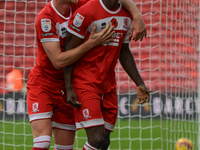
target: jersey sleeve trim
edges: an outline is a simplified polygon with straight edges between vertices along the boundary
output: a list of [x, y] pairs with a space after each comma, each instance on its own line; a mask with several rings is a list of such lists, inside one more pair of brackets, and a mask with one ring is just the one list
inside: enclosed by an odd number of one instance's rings
[[59, 38], [42, 38], [44, 39], [40, 39], [40, 41], [41, 43], [46, 42], [55, 42], [60, 41]]
[[75, 35], [80, 38], [83, 39], [86, 37], [82, 35], [77, 33], [77, 32], [74, 31], [69, 28], [67, 28], [67, 31], [74, 35]]

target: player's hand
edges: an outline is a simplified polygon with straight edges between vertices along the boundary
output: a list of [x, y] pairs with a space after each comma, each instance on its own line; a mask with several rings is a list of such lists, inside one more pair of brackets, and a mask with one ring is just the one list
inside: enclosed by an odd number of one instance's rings
[[141, 86], [140, 84], [137, 88], [137, 92], [138, 102], [140, 104], [146, 103], [145, 102], [149, 101], [149, 93], [151, 92], [143, 83]]
[[[138, 16], [140, 17], [134, 18], [134, 21], [133, 19], [130, 32], [129, 36], [133, 39], [131, 40], [138, 41], [140, 39], [141, 42], [145, 36], [146, 39], [147, 33], [147, 32], [145, 24], [142, 18], [142, 16]], [[133, 35], [134, 33], [134, 37]]]
[[95, 24], [91, 33], [89, 37], [89, 39], [93, 45], [94, 47], [99, 45], [103, 43], [107, 43], [111, 41], [112, 39], [113, 41], [112, 36], [115, 32], [116, 31], [113, 31], [114, 26], [112, 26], [109, 24], [107, 24], [105, 28], [101, 31], [100, 32], [96, 32], [97, 26], [96, 24]]
[[76, 107], [80, 108], [82, 105], [77, 99], [77, 97], [75, 91], [74, 92], [73, 88], [69, 88], [65, 91], [67, 91], [67, 103], [69, 103], [72, 107]]

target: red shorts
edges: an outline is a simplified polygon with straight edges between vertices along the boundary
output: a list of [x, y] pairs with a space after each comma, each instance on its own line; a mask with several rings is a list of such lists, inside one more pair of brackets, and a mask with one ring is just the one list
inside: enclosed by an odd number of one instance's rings
[[77, 129], [87, 128], [95, 126], [104, 125], [106, 129], [112, 131], [114, 130], [114, 126], [117, 118], [118, 108], [118, 102], [117, 97], [116, 90], [114, 90], [110, 92], [103, 95], [101, 94], [96, 93], [92, 91], [89, 91], [85, 89], [74, 88], [75, 91], [79, 102], [82, 103], [82, 107], [80, 108], [74, 108], [75, 118]]
[[69, 104], [65, 102], [66, 98], [66, 96], [64, 92], [60, 90], [51, 90], [46, 88], [48, 87], [41, 86], [41, 84], [36, 81], [33, 81], [34, 77], [30, 77], [29, 80], [33, 80], [31, 82], [27, 84], [27, 97], [28, 111], [30, 123], [31, 122], [35, 120], [42, 119], [51, 118], [52, 123], [52, 127], [67, 130], [71, 130], [75, 131], [76, 129], [73, 109]]

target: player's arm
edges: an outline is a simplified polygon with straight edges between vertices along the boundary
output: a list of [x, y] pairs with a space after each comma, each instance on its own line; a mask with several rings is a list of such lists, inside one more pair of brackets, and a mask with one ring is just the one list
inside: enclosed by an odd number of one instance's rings
[[[140, 39], [141, 42], [145, 36], [146, 38], [147, 33], [145, 24], [142, 18], [142, 16], [133, 0], [119, 0], [122, 4], [125, 9], [131, 14], [133, 20], [132, 22], [130, 35], [128, 36], [132, 37], [132, 39], [136, 41]], [[132, 36], [134, 31], [135, 31], [133, 38]]]
[[[78, 102], [76, 95], [76, 94], [73, 89], [72, 85], [73, 71], [74, 67], [74, 63], [72, 64], [63, 68], [64, 72], [65, 86], [67, 94], [67, 102], [73, 107], [81, 107], [82, 105], [82, 104]], [[66, 52], [71, 50], [72, 49], [73, 49], [82, 44], [83, 41], [84, 40], [68, 32], [67, 33], [67, 38], [65, 44], [65, 50]]]
[[86, 52], [94, 47], [103, 43], [109, 42], [109, 41], [113, 39], [111, 37], [114, 32], [113, 29], [114, 28], [109, 26], [111, 25], [107, 25], [105, 29], [100, 32], [97, 33], [96, 30], [96, 25], [95, 25], [91, 34], [90, 38], [84, 43], [80, 45], [75, 48], [72, 48], [67, 51], [63, 52], [60, 47], [60, 42], [46, 42], [42, 43], [43, 47], [44, 47], [45, 51], [53, 65], [56, 69], [61, 69], [75, 62], [76, 61], [86, 53]]
[[[72, 82], [74, 66], [74, 63], [68, 66], [64, 67], [63, 71], [64, 71], [65, 86], [67, 95], [67, 102], [73, 107], [81, 107], [82, 105], [82, 104], [78, 102], [76, 94], [74, 90], [73, 91]], [[66, 52], [72, 50], [70, 49], [75, 49], [77, 47], [82, 44], [83, 41], [84, 40], [68, 32], [67, 33], [67, 38], [65, 44], [65, 50]]]
[[82, 45], [78, 47], [74, 50], [67, 51], [65, 52], [62, 51], [60, 46], [60, 42], [44, 42], [42, 44], [48, 57], [53, 65], [56, 69], [61, 69], [73, 63], [79, 59], [85, 52], [91, 48], [92, 48], [92, 45], [88, 42], [87, 42]]
[[128, 43], [124, 43], [122, 46], [120, 53], [119, 60], [122, 66], [131, 79], [134, 81], [137, 86], [138, 103], [142, 104], [143, 103], [148, 101], [149, 99], [149, 94], [151, 91], [145, 86], [144, 82], [139, 73], [133, 56], [129, 48], [129, 47]]

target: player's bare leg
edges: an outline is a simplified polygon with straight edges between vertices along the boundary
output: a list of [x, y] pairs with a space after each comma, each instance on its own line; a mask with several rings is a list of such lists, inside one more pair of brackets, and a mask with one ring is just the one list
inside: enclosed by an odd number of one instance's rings
[[111, 131], [105, 130], [105, 141], [102, 147], [101, 146], [101, 150], [107, 150], [110, 144], [110, 135]]
[[104, 144], [105, 140], [105, 136], [106, 134], [104, 126], [95, 126], [97, 127], [93, 127], [87, 128], [85, 129], [87, 134], [88, 142], [91, 146], [97, 149], [100, 149]]
[[52, 133], [51, 120], [52, 119], [42, 119], [40, 120], [35, 120], [31, 122], [32, 132], [34, 140], [34, 145], [32, 149], [33, 150], [37, 149], [44, 150], [48, 150], [50, 146]]
[[66, 145], [70, 146], [73, 146], [75, 135], [75, 131], [71, 131], [55, 128], [53, 128], [54, 140], [55, 144], [57, 145], [68, 146]]

